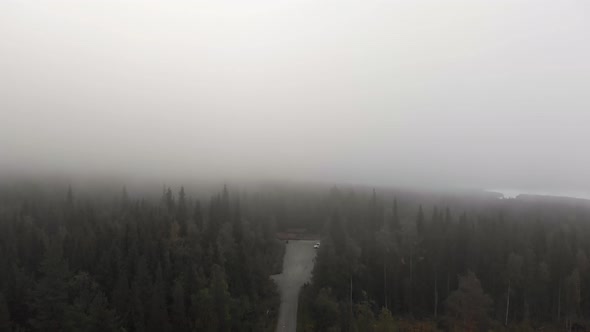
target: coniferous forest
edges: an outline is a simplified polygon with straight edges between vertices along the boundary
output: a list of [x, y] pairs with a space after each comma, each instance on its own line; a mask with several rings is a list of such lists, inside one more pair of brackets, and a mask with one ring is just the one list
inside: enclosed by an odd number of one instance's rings
[[515, 199], [502, 199], [492, 196], [467, 195], [463, 196], [415, 195], [411, 197], [379, 195], [374, 192], [362, 198], [352, 192], [333, 190], [326, 201], [332, 212], [324, 224], [324, 239], [316, 261], [312, 284], [303, 291], [302, 320], [299, 328], [304, 331], [485, 331], [584, 330], [589, 328], [590, 308], [590, 267], [588, 257], [590, 250], [590, 201], [536, 196], [520, 196]]
[[150, 201], [130, 197], [124, 189], [121, 194], [103, 200], [89, 196], [80, 199], [70, 188], [59, 197], [47, 197], [37, 195], [33, 198], [13, 192], [3, 192], [0, 215], [0, 331], [208, 331], [274, 331], [273, 316], [278, 306], [275, 287], [268, 276], [281, 270], [282, 243], [274, 238], [271, 220], [248, 217], [242, 213], [239, 199], [230, 199], [227, 188], [203, 202], [188, 198], [183, 189], [175, 193], [168, 189], [164, 191], [160, 200]]
[[494, 331], [573, 330], [587, 328], [590, 317], [590, 206], [589, 201], [528, 196], [505, 200], [492, 193], [445, 193], [344, 187], [340, 188], [272, 186], [232, 191], [230, 187], [220, 187], [218, 192], [196, 196], [182, 188], [164, 190], [157, 196], [123, 190], [106, 195], [87, 190], [82, 194], [68, 186], [51, 190], [33, 190], [29, 187], [6, 186], [0, 193], [0, 331], [274, 331], [279, 303], [277, 288], [269, 276], [280, 272], [285, 244], [276, 238], [276, 232], [292, 228], [302, 228], [321, 237], [311, 282], [304, 287], [300, 297], [298, 330], [303, 331]]

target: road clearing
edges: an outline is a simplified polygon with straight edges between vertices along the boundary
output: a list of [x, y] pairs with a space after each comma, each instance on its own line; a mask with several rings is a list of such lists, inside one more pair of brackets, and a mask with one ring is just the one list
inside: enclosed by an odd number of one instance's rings
[[270, 276], [277, 283], [281, 297], [281, 301], [276, 331], [279, 332], [296, 332], [297, 326], [297, 314], [299, 294], [301, 288], [305, 283], [310, 281], [317, 249], [314, 249], [315, 240], [290, 240], [286, 245], [286, 250], [283, 262], [283, 268], [281, 274]]

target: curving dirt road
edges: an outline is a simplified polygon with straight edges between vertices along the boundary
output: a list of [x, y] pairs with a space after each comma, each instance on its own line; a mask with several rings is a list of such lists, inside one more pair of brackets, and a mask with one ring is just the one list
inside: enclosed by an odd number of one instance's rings
[[316, 254], [316, 250], [313, 246], [318, 241], [302, 240], [291, 240], [286, 245], [286, 250], [283, 262], [283, 269], [281, 274], [272, 276], [278, 286], [281, 296], [281, 302], [276, 332], [296, 332], [297, 326], [297, 313], [299, 292], [304, 283], [310, 280]]

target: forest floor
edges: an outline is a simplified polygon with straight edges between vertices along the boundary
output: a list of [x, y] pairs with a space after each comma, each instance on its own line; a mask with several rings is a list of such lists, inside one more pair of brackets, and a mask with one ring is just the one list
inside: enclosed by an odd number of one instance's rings
[[286, 250], [283, 262], [283, 268], [282, 273], [271, 277], [277, 283], [281, 298], [281, 301], [276, 332], [296, 332], [297, 326], [297, 314], [299, 294], [301, 288], [305, 283], [310, 281], [317, 249], [313, 249], [316, 241], [308, 240], [291, 240], [286, 245]]

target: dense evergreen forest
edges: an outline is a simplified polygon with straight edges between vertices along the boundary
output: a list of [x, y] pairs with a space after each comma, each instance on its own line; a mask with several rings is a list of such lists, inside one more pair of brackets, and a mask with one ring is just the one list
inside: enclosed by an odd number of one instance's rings
[[231, 199], [227, 188], [204, 203], [187, 197], [182, 187], [177, 194], [167, 188], [158, 202], [131, 198], [124, 189], [120, 195], [106, 198], [77, 197], [71, 189], [52, 197], [38, 192], [2, 191], [0, 213], [0, 331], [164, 331], [272, 331], [278, 303], [276, 288], [268, 276], [280, 271], [283, 244], [276, 240], [272, 220], [246, 217], [241, 211], [239, 198]]
[[279, 272], [285, 244], [275, 238], [276, 231], [297, 227], [322, 235], [311, 282], [302, 291], [299, 309], [299, 331], [493, 331], [572, 330], [587, 325], [590, 313], [590, 242], [590, 205], [584, 201], [533, 198], [501, 199], [497, 195], [480, 193], [451, 193], [345, 188], [270, 186], [233, 192], [225, 187], [218, 193], [193, 195], [183, 188], [163, 190], [155, 199], [153, 193], [128, 193], [124, 188], [115, 194], [98, 194], [64, 186], [55, 190], [34, 190], [7, 185], [0, 190], [0, 331], [273, 331], [279, 302], [277, 291], [269, 276]]
[[474, 331], [498, 330], [531, 331], [539, 329], [546, 331], [587, 330], [590, 316], [590, 267], [588, 257], [590, 250], [590, 201], [527, 196], [510, 199], [474, 195], [461, 197], [449, 195], [440, 197], [426, 196], [403, 197], [394, 195], [381, 196], [374, 192], [363, 199], [352, 193], [333, 189], [326, 203], [333, 212], [325, 225], [323, 242], [316, 261], [312, 284], [303, 291], [299, 328], [304, 331], [431, 331], [435, 330]]

